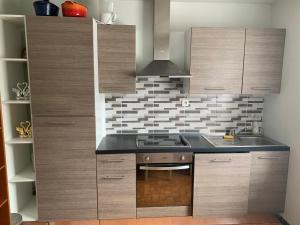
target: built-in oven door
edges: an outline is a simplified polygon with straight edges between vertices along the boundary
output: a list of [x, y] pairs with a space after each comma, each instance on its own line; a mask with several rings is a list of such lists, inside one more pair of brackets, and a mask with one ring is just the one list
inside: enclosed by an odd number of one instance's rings
[[[170, 207], [173, 211], [175, 206], [179, 209], [184, 209], [184, 211], [187, 211], [191, 209], [192, 201], [192, 195], [193, 173], [192, 164], [168, 163], [158, 164], [160, 163], [154, 164], [145, 164], [137, 165], [137, 203], [138, 211], [150, 207], [154, 207], [158, 208], [165, 207]], [[184, 214], [189, 214], [188, 211]], [[153, 212], [154, 208], [152, 208]]]

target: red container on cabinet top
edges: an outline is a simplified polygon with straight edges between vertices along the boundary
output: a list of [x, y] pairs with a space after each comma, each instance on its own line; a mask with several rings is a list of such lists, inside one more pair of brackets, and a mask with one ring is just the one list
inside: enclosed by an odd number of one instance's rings
[[86, 17], [88, 13], [88, 11], [87, 7], [81, 4], [71, 1], [66, 1], [60, 6], [62, 6], [62, 10], [63, 16], [68, 17]]

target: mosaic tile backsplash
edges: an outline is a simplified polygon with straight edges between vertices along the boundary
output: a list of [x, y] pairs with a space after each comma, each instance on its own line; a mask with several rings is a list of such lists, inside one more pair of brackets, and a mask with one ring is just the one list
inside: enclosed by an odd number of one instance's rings
[[[190, 133], [192, 132], [210, 134], [223, 134], [225, 130], [234, 128], [240, 130], [246, 129], [250, 130], [253, 121], [258, 121], [259, 126], [262, 127], [263, 106], [264, 102], [263, 97], [257, 96], [231, 95], [186, 95], [183, 90], [183, 82], [181, 79], [159, 78], [137, 78], [136, 89], [136, 94], [121, 95], [119, 94], [105, 94], [106, 120], [106, 130], [107, 134], [151, 133]], [[183, 100], [188, 100], [190, 105], [186, 106], [181, 105]]]

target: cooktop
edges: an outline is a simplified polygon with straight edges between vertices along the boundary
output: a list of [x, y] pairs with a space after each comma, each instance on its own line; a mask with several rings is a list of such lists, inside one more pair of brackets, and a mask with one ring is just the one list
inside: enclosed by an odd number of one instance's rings
[[190, 148], [191, 146], [189, 142], [188, 142], [186, 138], [179, 134], [140, 134], [142, 135], [137, 135], [136, 141], [137, 145], [137, 147], [142, 149], [149, 148], [156, 148], [154, 147], [161, 148], [166, 148], [170, 147], [175, 148]]

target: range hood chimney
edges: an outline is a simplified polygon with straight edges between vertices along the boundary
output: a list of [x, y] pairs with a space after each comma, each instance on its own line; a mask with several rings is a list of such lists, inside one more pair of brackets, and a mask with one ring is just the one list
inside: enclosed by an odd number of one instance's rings
[[177, 65], [170, 60], [170, 0], [154, 0], [154, 41], [153, 45], [154, 49], [153, 56], [154, 60], [149, 64], [140, 72], [139, 71], [138, 76], [144, 77], [155, 76], [161, 77], [180, 78], [188, 78], [192, 76], [189, 73], [180, 69]]

